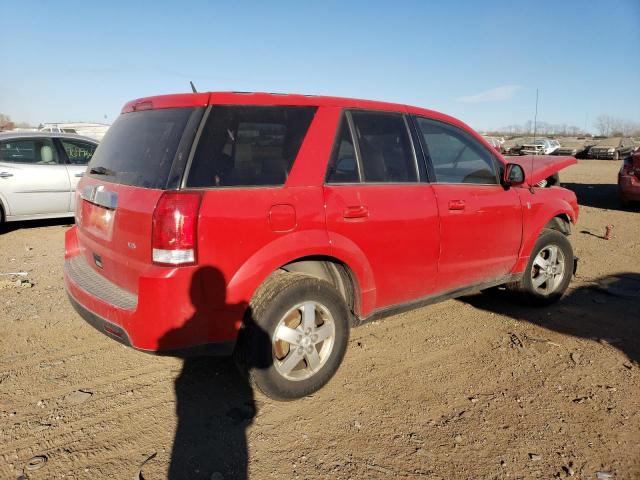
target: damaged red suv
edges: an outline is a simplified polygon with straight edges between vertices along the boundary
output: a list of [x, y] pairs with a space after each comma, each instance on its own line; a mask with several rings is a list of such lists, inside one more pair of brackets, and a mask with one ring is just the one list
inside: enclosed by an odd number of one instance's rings
[[433, 111], [403, 105], [340, 98], [254, 93], [195, 93], [144, 98], [127, 103], [95, 153], [77, 191], [76, 225], [66, 233], [65, 282], [71, 303], [85, 320], [111, 338], [142, 351], [166, 354], [234, 354], [259, 389], [275, 399], [299, 398], [318, 389], [332, 377], [345, 354], [350, 328], [398, 311], [504, 284], [534, 304], [549, 304], [563, 295], [574, 270], [574, 257], [567, 237], [579, 214], [575, 194], [556, 185], [557, 171], [575, 162], [574, 157], [520, 157], [510, 164], [478, 134], [456, 119]]

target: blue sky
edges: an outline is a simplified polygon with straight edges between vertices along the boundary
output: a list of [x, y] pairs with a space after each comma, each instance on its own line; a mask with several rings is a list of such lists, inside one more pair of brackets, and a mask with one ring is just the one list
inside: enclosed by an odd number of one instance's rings
[[16, 121], [105, 121], [112, 123], [126, 100], [149, 95], [189, 91], [189, 79], [201, 90], [231, 90], [287, 92], [336, 95], [407, 103], [443, 111], [463, 120], [480, 130], [532, 120], [537, 87], [540, 91], [539, 120], [593, 128], [594, 119], [601, 113], [640, 122], [640, 0], [582, 1], [368, 1], [160, 2], [73, 2], [69, 1], [41, 2], [0, 0], [3, 21], [0, 36], [0, 110]]

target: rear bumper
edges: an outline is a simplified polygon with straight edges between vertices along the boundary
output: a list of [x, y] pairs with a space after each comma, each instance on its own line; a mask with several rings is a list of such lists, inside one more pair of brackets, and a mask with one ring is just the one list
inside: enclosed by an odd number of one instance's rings
[[226, 354], [232, 352], [246, 308], [243, 304], [229, 305], [225, 304], [225, 282], [215, 283], [211, 280], [219, 278], [209, 274], [213, 267], [171, 268], [159, 275], [155, 275], [156, 268], [139, 277], [137, 295], [114, 284], [98, 273], [97, 268], [88, 265], [84, 255], [73, 247], [77, 246], [75, 235], [76, 226], [67, 231], [66, 240], [67, 248], [64, 269], [65, 287], [72, 304], [81, 317], [105, 335], [135, 349], [162, 354]]
[[90, 325], [100, 332], [124, 345], [146, 353], [183, 357], [204, 355], [217, 356], [224, 356], [231, 355], [235, 347], [235, 342], [231, 341], [205, 344], [169, 350], [147, 350], [135, 347], [132, 343], [127, 332], [120, 326], [106, 320], [83, 306], [70, 294], [68, 294], [69, 301], [80, 316]]

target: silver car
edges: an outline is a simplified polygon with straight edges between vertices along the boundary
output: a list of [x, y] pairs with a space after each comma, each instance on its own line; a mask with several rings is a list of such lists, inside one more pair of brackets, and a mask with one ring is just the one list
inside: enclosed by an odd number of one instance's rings
[[78, 182], [85, 172], [87, 164], [98, 146], [97, 140], [78, 135], [61, 133], [27, 132], [0, 132], [0, 222], [73, 216], [75, 209], [75, 190]]

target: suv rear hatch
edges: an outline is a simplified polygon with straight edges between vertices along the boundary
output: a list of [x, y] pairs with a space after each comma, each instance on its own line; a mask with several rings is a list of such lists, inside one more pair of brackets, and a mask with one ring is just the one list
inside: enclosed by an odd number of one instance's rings
[[163, 101], [171, 100], [173, 105], [154, 105], [152, 100], [142, 100], [129, 103], [109, 130], [89, 163], [87, 173], [81, 182], [76, 193], [76, 222], [78, 226], [78, 244], [88, 265], [113, 283], [132, 293], [138, 294], [138, 278], [150, 269], [156, 268], [152, 261], [152, 236], [154, 212], [165, 190], [174, 190], [179, 188], [195, 135], [208, 102], [208, 93], [199, 95], [162, 97]]

